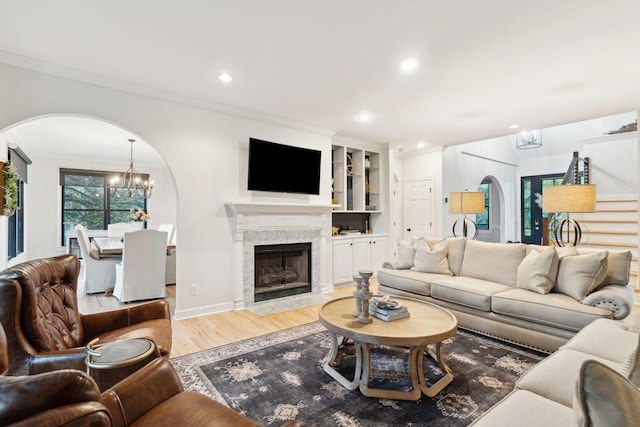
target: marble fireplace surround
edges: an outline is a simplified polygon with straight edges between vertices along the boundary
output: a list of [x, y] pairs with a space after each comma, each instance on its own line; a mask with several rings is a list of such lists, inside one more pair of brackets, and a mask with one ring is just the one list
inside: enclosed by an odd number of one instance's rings
[[[311, 293], [317, 295], [323, 292], [320, 275], [322, 258], [326, 243], [330, 236], [332, 205], [327, 205], [294, 203], [290, 204], [259, 202], [231, 202], [226, 204], [232, 218], [233, 237], [234, 293], [234, 309], [249, 308], [257, 304], [254, 298], [254, 248], [258, 245], [266, 245], [292, 243], [311, 243]], [[269, 302], [279, 301], [278, 298]]]

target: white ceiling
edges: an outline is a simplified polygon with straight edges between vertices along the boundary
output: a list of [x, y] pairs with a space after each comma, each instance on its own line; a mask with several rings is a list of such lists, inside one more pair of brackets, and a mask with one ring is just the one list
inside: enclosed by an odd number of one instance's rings
[[[453, 0], [449, 1], [423, 0], [231, 0], [152, 0], [89, 2], [85, 0], [31, 1], [0, 0], [0, 61], [44, 64], [59, 73], [145, 93], [150, 93], [217, 109], [232, 109], [290, 121], [365, 140], [408, 147], [420, 141], [434, 145], [463, 143], [515, 133], [509, 126], [517, 123], [523, 128], [540, 128], [637, 110], [640, 99], [640, 23], [640, 0]], [[421, 64], [412, 74], [402, 74], [397, 67], [401, 59], [416, 56]], [[375, 116], [370, 123], [359, 123], [353, 118], [364, 109]], [[226, 85], [215, 78], [222, 71], [228, 71], [235, 79]]]

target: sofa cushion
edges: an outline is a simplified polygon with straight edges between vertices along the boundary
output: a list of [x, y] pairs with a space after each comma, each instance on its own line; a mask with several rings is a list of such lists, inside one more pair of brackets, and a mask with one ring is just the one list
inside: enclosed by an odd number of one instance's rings
[[525, 257], [525, 245], [521, 244], [507, 243], [496, 243], [482, 242], [474, 240], [470, 240], [466, 242], [464, 256], [462, 266], [460, 272], [460, 276], [466, 276], [504, 284], [506, 285], [515, 286], [517, 277], [517, 269], [519, 265]]
[[422, 272], [453, 275], [449, 267], [447, 256], [448, 254], [448, 243], [445, 239], [430, 246], [423, 238], [417, 242], [415, 253], [414, 264], [412, 269], [419, 272]]
[[566, 406], [571, 407], [574, 399], [575, 385], [578, 381], [581, 364], [587, 360], [596, 360], [608, 366], [617, 371], [621, 369], [622, 365], [614, 362], [581, 352], [566, 349], [566, 350], [556, 352], [534, 366], [521, 377], [516, 383], [516, 388], [522, 390], [527, 390]]
[[[606, 284], [619, 285], [626, 285], [629, 283], [630, 269], [630, 264], [632, 257], [630, 250], [609, 250], [607, 257], [607, 275], [604, 281]], [[579, 249], [579, 254], [589, 254], [603, 251], [596, 249], [581, 249]]]
[[625, 378], [610, 368], [596, 361], [591, 360], [582, 364], [575, 390], [574, 404], [573, 405], [576, 424], [581, 427], [600, 426], [628, 427], [637, 426], [640, 419], [640, 390]]
[[605, 309], [582, 304], [571, 297], [558, 293], [540, 294], [522, 289], [511, 289], [493, 295], [491, 305], [493, 312], [537, 323], [572, 331], [578, 331], [594, 320], [603, 317], [607, 318], [611, 317], [611, 312]]
[[491, 297], [495, 294], [512, 288], [507, 285], [469, 277], [459, 276], [439, 278], [431, 284], [431, 296], [434, 298], [458, 304], [488, 312], [491, 311]]
[[514, 390], [499, 403], [486, 412], [470, 426], [477, 427], [509, 427], [525, 425], [531, 427], [568, 426], [572, 425], [574, 417], [573, 409], [525, 390]]
[[607, 251], [600, 251], [590, 254], [578, 255], [563, 257], [560, 261], [556, 283], [556, 291], [570, 296], [580, 301], [603, 285], [607, 274]]
[[557, 275], [559, 259], [554, 248], [550, 246], [541, 249], [540, 251], [533, 250], [528, 253], [518, 267], [516, 287], [525, 289], [542, 294], [548, 294], [555, 284], [555, 279]]
[[630, 372], [632, 355], [634, 355], [638, 344], [639, 335], [628, 330], [625, 325], [620, 322], [610, 319], [596, 319], [586, 326], [562, 346], [558, 349], [568, 349], [582, 352], [613, 361], [621, 364], [630, 365], [623, 371], [627, 374]]
[[383, 284], [386, 286], [421, 295], [430, 296], [431, 292], [431, 285], [432, 281], [445, 277], [449, 277], [448, 275], [444, 275], [418, 272], [410, 270], [403, 270], [387, 269], [383, 268], [383, 269], [378, 270], [377, 277], [378, 282]]

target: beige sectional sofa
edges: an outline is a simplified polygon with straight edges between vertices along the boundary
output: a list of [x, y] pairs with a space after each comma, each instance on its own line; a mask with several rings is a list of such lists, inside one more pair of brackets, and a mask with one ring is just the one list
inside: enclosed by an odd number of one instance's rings
[[584, 328], [557, 351], [534, 366], [517, 381], [513, 391], [474, 422], [473, 427], [510, 427], [515, 425], [529, 427], [570, 426], [614, 426], [618, 427], [637, 426], [640, 419], [640, 358], [639, 335], [629, 331], [619, 322], [609, 319], [598, 319]]
[[385, 263], [377, 273], [378, 293], [406, 296], [432, 302], [450, 310], [455, 314], [461, 327], [546, 352], [553, 352], [588, 324], [597, 319], [622, 319], [630, 313], [634, 302], [634, 291], [628, 286], [631, 255], [630, 251], [605, 251], [507, 243], [489, 243], [459, 238], [425, 238], [412, 243], [399, 241], [396, 260]]

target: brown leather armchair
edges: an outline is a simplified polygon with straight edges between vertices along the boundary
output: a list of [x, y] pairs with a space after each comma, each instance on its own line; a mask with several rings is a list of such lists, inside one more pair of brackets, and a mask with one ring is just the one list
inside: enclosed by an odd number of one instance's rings
[[133, 338], [148, 338], [154, 341], [161, 355], [168, 357], [171, 347], [172, 334], [169, 305], [165, 299], [106, 312], [84, 315], [78, 311], [77, 290], [80, 261], [73, 255], [63, 255], [54, 257], [28, 261], [9, 268], [0, 273], [0, 322], [5, 331], [8, 345], [9, 374], [14, 375], [32, 374], [60, 369], [86, 369], [84, 345], [98, 336], [100, 344]]
[[[173, 426], [177, 425], [194, 426], [260, 426], [254, 422], [213, 400], [201, 394], [184, 390], [171, 363], [163, 358], [156, 359], [141, 369], [101, 394], [95, 382], [81, 371], [68, 369], [28, 376], [4, 376], [8, 369], [8, 358], [5, 335], [0, 326], [0, 407], [0, 422], [4, 425], [29, 427], [52, 426]], [[298, 427], [306, 425], [299, 421], [289, 421], [283, 426]]]

